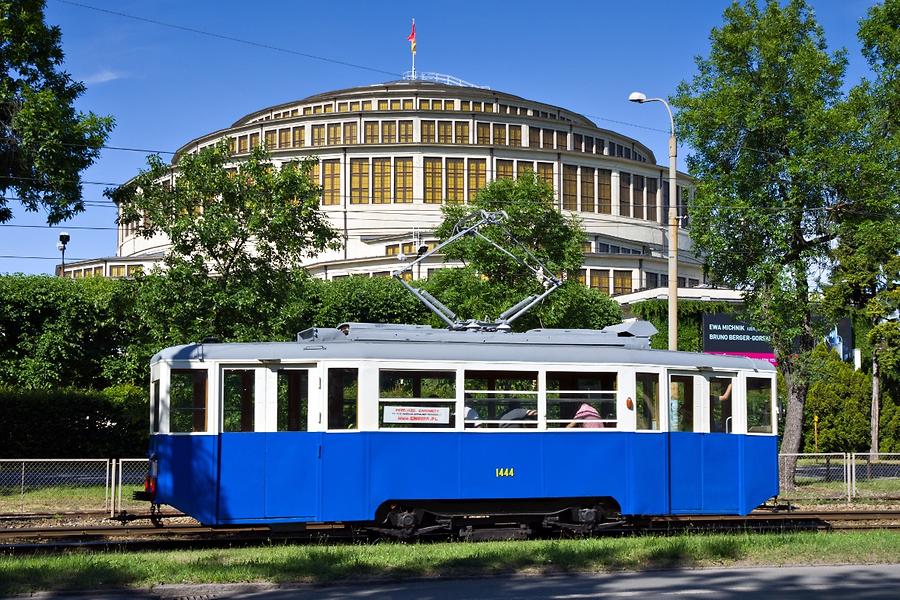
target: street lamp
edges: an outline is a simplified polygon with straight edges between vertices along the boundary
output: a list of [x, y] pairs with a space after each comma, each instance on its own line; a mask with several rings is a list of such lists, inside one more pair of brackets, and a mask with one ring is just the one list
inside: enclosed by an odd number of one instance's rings
[[643, 92], [632, 92], [629, 96], [629, 101], [641, 104], [649, 102], [660, 102], [666, 107], [670, 120], [669, 157], [669, 209], [668, 213], [669, 229], [668, 284], [668, 344], [669, 350], [677, 350], [677, 256], [678, 234], [676, 166], [677, 148], [673, 114], [668, 103], [662, 98], [647, 98]]
[[61, 252], [62, 261], [61, 272], [61, 276], [65, 276], [65, 252], [67, 244], [70, 240], [70, 235], [66, 232], [61, 232], [59, 235], [59, 240], [57, 245], [57, 249]]

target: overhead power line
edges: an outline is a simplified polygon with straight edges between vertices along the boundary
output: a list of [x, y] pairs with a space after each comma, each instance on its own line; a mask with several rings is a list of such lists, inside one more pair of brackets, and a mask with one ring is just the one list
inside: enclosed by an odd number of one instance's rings
[[269, 44], [208, 31], [192, 27], [185, 26], [98, 7], [69, 0], [55, 0], [58, 2], [120, 17], [205, 36], [270, 50], [287, 54], [339, 65], [387, 75], [398, 78], [402, 77], [402, 74], [382, 69], [290, 49]]

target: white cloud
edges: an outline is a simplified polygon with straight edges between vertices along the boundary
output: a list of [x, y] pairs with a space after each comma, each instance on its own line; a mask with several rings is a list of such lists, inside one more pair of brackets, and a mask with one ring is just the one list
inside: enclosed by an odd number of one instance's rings
[[124, 74], [114, 71], [108, 69], [104, 69], [86, 77], [81, 81], [85, 84], [91, 85], [92, 84], [100, 84], [124, 78]]

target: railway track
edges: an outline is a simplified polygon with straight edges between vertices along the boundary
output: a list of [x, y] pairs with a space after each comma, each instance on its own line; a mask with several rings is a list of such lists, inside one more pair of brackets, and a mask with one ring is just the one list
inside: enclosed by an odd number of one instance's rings
[[[0, 550], [10, 552], [23, 551], [54, 551], [79, 547], [133, 549], [158, 549], [178, 547], [202, 547], [257, 543], [261, 541], [280, 541], [300, 543], [325, 539], [336, 542], [374, 540], [374, 535], [339, 524], [314, 524], [299, 528], [259, 526], [211, 527], [188, 523], [171, 523], [158, 527], [151, 524], [118, 524], [0, 528]], [[727, 517], [707, 515], [671, 516], [632, 520], [606, 528], [600, 535], [630, 535], [650, 533], [765, 531], [787, 531], [900, 529], [900, 510], [877, 510], [873, 511], [825, 511], [757, 512], [741, 517]], [[484, 539], [504, 539], [504, 529], [490, 530]], [[520, 530], [510, 528], [505, 539], [520, 537]], [[447, 539], [447, 533], [427, 539]], [[476, 535], [469, 539], [482, 539]]]

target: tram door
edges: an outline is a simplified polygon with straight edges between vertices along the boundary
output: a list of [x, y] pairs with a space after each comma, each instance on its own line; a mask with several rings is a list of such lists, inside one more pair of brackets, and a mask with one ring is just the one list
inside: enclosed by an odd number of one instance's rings
[[733, 436], [734, 426], [732, 407], [732, 390], [736, 379], [733, 374], [669, 372], [669, 413], [670, 499], [672, 513], [706, 513], [737, 511], [739, 499], [737, 479], [741, 471], [739, 463], [739, 436]]

